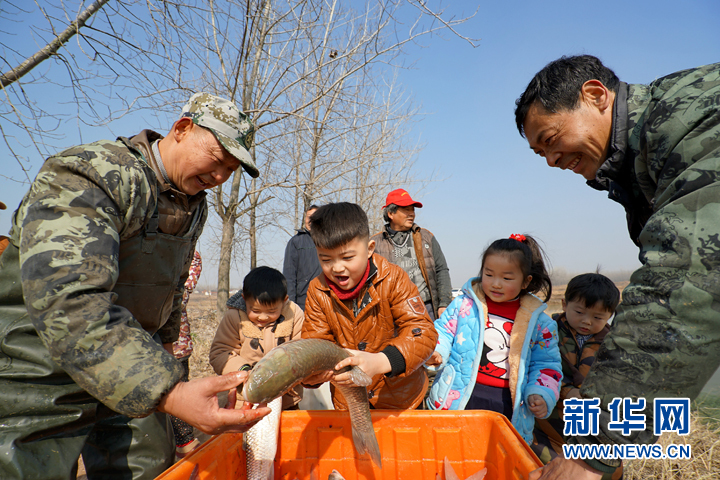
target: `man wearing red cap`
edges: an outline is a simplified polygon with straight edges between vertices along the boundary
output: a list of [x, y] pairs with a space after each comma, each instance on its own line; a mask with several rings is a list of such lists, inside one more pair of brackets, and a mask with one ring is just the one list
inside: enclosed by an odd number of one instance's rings
[[447, 263], [439, 244], [431, 232], [415, 224], [415, 207], [422, 208], [422, 203], [413, 200], [405, 189], [395, 189], [388, 194], [383, 211], [383, 216], [386, 222], [385, 228], [370, 239], [376, 242], [375, 252], [403, 268], [417, 287], [433, 320], [439, 317], [452, 300], [451, 292], [452, 288]]

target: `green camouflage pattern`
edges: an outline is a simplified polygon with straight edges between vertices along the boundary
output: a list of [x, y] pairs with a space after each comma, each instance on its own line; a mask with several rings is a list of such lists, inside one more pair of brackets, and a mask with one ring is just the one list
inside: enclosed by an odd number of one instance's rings
[[[630, 285], [625, 289], [613, 328], [602, 346], [581, 390], [583, 397], [600, 397], [603, 408], [599, 438], [570, 438], [567, 443], [653, 443], [653, 399], [660, 397], [696, 397], [720, 364], [720, 63], [671, 74], [648, 85], [629, 85], [627, 98], [628, 140], [621, 175], [630, 185], [625, 186], [632, 199], [625, 205], [630, 214], [645, 208], [650, 214], [637, 238], [642, 266], [632, 275]], [[626, 437], [619, 432], [606, 429], [610, 417], [606, 406], [616, 397], [643, 397], [647, 400], [646, 429]], [[608, 466], [616, 466], [618, 462], [602, 461]]]
[[[162, 396], [182, 377], [182, 366], [144, 330], [128, 310], [115, 304], [117, 294], [111, 292], [119, 274], [118, 257], [120, 243], [140, 233], [154, 211], [157, 200], [155, 175], [140, 153], [125, 141], [101, 141], [68, 149], [46, 161], [14, 215], [10, 242], [19, 248], [20, 277], [25, 305], [33, 325], [54, 362], [81, 388], [114, 411], [133, 417], [144, 416], [154, 409]], [[4, 331], [11, 318], [0, 313], [0, 332]], [[2, 277], [8, 285], [13, 282]]]
[[191, 118], [195, 124], [202, 126], [211, 130], [217, 139], [228, 152], [239, 160], [247, 173], [252, 177], [256, 178], [260, 174], [249, 152], [253, 145], [255, 128], [249, 117], [244, 112], [240, 111], [233, 102], [204, 92], [200, 92], [193, 95], [182, 109], [182, 116]]

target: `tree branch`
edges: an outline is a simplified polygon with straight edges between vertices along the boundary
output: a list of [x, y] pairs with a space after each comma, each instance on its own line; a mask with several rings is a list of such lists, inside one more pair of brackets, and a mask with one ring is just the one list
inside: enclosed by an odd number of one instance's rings
[[5, 88], [20, 79], [38, 65], [53, 55], [79, 31], [91, 16], [102, 8], [109, 0], [96, 0], [93, 4], [84, 11], [58, 36], [39, 51], [27, 59], [21, 64], [10, 71], [0, 76], [0, 87]]

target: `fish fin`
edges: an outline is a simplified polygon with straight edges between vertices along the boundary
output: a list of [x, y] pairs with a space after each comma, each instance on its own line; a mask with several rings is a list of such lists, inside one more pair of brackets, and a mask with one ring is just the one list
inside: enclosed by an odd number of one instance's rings
[[486, 475], [487, 471], [487, 468], [483, 468], [483, 469], [475, 473], [468, 477], [467, 478], [466, 480], [483, 480]]
[[382, 464], [380, 450], [374, 430], [371, 429], [368, 433], [364, 434], [358, 430], [353, 426], [352, 430], [353, 436], [353, 442], [358, 453], [361, 454], [368, 453], [375, 464], [380, 468], [382, 468]]
[[372, 378], [366, 374], [363, 370], [356, 366], [354, 366], [350, 371], [350, 377], [354, 384], [358, 386], [365, 387], [369, 386], [372, 382]]
[[460, 480], [459, 476], [456, 473], [449, 460], [447, 456], [446, 456], [444, 460], [445, 480]]
[[328, 480], [345, 480], [345, 478], [335, 469], [333, 469], [328, 478]]

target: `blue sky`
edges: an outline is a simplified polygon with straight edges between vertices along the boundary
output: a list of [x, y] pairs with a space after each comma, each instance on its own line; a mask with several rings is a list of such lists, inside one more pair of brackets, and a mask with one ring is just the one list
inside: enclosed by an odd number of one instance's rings
[[[458, 30], [465, 35], [481, 39], [476, 49], [448, 34], [424, 41], [426, 48], [414, 47], [407, 52], [407, 62], [415, 62], [414, 68], [401, 71], [400, 80], [426, 114], [414, 131], [425, 145], [416, 162], [419, 175], [441, 179], [419, 192], [413, 186], [401, 185], [426, 206], [418, 211], [417, 222], [435, 233], [448, 259], [453, 286], [459, 286], [477, 273], [482, 249], [495, 239], [514, 233], [531, 233], [543, 242], [553, 267], [579, 273], [601, 266], [604, 271], [635, 269], [639, 265], [636, 248], [627, 235], [622, 207], [608, 200], [605, 194], [588, 188], [579, 175], [548, 168], [540, 157], [533, 154], [514, 126], [514, 103], [534, 74], [547, 63], [565, 54], [595, 54], [627, 83], [645, 83], [678, 70], [720, 61], [720, 4], [717, 0], [655, 1], [610, 1], [600, 2], [564, 1], [528, 1], [482, 2], [476, 17]], [[0, 233], [9, 231], [11, 211], [16, 207], [27, 187], [0, 177], [0, 198], [10, 209], [0, 212]], [[133, 133], [144, 120], [132, 117], [101, 131], [82, 130], [84, 141]], [[281, 268], [285, 237], [268, 243], [258, 262]], [[454, 0], [447, 11], [471, 13], [478, 2]], [[5, 145], [0, 145], [3, 164], [9, 173], [16, 168]], [[67, 135], [67, 146], [79, 142], [76, 127]], [[213, 271], [204, 280], [215, 283]], [[238, 272], [234, 279], [242, 278], [245, 272]]]

